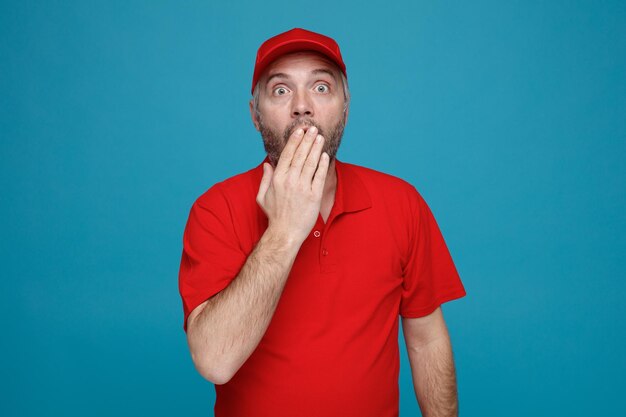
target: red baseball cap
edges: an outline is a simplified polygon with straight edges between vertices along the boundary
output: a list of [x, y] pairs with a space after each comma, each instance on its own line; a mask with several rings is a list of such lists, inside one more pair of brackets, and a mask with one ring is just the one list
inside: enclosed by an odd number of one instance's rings
[[264, 69], [273, 61], [282, 55], [292, 52], [311, 50], [319, 52], [326, 56], [338, 66], [347, 78], [346, 68], [341, 55], [339, 47], [336, 41], [329, 37], [310, 31], [299, 28], [295, 28], [273, 37], [265, 41], [258, 49], [257, 54], [252, 83], [251, 93], [254, 94], [254, 89]]

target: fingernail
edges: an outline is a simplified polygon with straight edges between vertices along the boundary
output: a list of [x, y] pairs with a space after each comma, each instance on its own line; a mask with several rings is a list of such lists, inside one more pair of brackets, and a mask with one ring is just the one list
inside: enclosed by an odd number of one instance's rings
[[320, 143], [322, 139], [322, 136], [321, 135], [317, 135], [315, 142], [318, 143]]
[[311, 132], [311, 133], [315, 134], [317, 132], [317, 128], [314, 126], [310, 128]]
[[297, 129], [296, 134], [300, 136], [301, 135], [303, 134], [303, 130], [304, 129], [301, 128]]

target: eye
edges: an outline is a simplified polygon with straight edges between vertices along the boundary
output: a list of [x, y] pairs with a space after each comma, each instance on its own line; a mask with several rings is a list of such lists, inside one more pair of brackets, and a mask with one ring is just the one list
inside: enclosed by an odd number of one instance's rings
[[323, 84], [318, 84], [320, 85], [316, 86], [316, 91], [322, 93], [328, 92], [329, 88], [327, 85]]
[[274, 89], [274, 94], [277, 95], [283, 95], [287, 93], [287, 89], [284, 87], [278, 87]]

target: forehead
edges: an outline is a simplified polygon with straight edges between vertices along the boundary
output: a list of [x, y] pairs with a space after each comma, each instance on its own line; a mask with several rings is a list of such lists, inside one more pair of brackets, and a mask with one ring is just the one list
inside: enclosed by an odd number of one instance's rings
[[322, 54], [312, 51], [302, 51], [283, 55], [272, 62], [265, 70], [261, 78], [264, 79], [276, 73], [287, 73], [301, 71], [308, 71], [316, 69], [327, 69], [333, 72], [338, 80], [341, 72], [337, 65]]

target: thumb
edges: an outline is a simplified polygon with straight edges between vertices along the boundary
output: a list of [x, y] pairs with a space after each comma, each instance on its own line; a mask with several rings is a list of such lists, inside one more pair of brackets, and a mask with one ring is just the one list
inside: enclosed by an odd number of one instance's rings
[[267, 163], [263, 163], [263, 176], [261, 180], [257, 197], [258, 198], [262, 199], [265, 195], [268, 189], [272, 179], [273, 175], [273, 169], [271, 165]]

